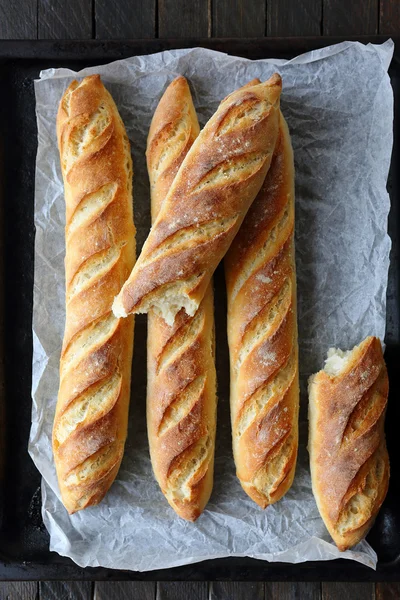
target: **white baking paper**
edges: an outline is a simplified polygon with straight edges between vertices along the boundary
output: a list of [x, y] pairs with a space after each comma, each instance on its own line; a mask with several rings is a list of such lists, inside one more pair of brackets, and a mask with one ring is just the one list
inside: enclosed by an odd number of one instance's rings
[[[377, 556], [366, 541], [342, 555], [334, 546], [320, 518], [311, 491], [306, 444], [307, 426], [305, 385], [308, 375], [321, 368], [329, 345], [348, 349], [371, 333], [383, 339], [385, 331], [385, 306], [390, 240], [386, 232], [389, 201], [386, 186], [392, 143], [393, 95], [387, 71], [393, 52], [391, 40], [379, 46], [347, 42], [289, 60], [248, 60], [198, 48], [132, 58], [75, 73], [66, 69], [45, 70], [35, 85], [39, 145], [36, 169], [35, 208], [36, 237], [33, 330], [34, 334], [32, 424], [29, 451], [42, 476], [43, 519], [50, 534], [50, 549], [70, 557], [81, 566], [100, 566], [143, 571], [171, 567], [225, 556], [247, 556], [270, 561], [298, 562], [346, 557], [375, 568]], [[130, 137], [135, 167], [134, 198], [139, 250], [149, 229], [149, 189], [144, 156], [147, 132], [153, 112], [167, 85], [180, 73], [188, 77], [201, 124], [206, 122], [222, 98], [254, 77], [266, 79], [277, 70], [283, 77], [282, 109], [291, 130], [296, 167], [296, 240], [302, 394], [300, 450], [295, 482], [283, 500], [263, 512], [244, 494], [235, 476], [231, 450], [227, 384], [220, 386], [214, 492], [204, 514], [193, 524], [179, 519], [166, 502], [152, 475], [145, 425], [145, 387], [135, 383], [135, 374], [144, 371], [145, 341], [145, 316], [137, 319], [129, 435], [124, 459], [117, 480], [101, 504], [69, 517], [60, 501], [51, 447], [51, 433], [58, 388], [58, 367], [64, 323], [64, 202], [55, 131], [56, 112], [61, 95], [73, 77], [100, 73], [118, 106]], [[226, 354], [218, 363], [220, 378], [226, 380], [227, 365]]]

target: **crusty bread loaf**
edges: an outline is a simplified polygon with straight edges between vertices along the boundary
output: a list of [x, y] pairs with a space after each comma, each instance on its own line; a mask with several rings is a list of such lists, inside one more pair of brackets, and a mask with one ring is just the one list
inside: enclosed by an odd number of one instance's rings
[[148, 134], [146, 155], [151, 191], [151, 210], [152, 222], [155, 221], [164, 200], [183, 161], [199, 134], [200, 129], [193, 101], [187, 81], [183, 76], [179, 76], [169, 85], [161, 98], [153, 117]]
[[267, 82], [236, 91], [224, 100], [191, 147], [177, 174], [153, 226], [136, 265], [113, 305], [114, 315], [125, 316], [130, 313], [148, 312], [152, 308], [171, 325], [181, 308], [185, 308], [188, 315], [193, 316], [198, 308], [217, 265], [226, 252], [244, 217], [260, 188], [269, 167], [278, 132], [279, 122], [279, 101], [281, 89], [281, 78], [275, 74]]
[[[194, 520], [200, 515], [209, 499], [212, 490], [216, 419], [216, 380], [214, 352], [213, 292], [210, 284], [195, 316], [189, 317], [183, 309], [178, 314], [172, 327], [167, 325], [163, 319], [151, 310], [148, 315], [148, 360], [147, 421], [150, 452], [154, 474], [166, 498], [178, 515], [189, 520]], [[184, 77], [178, 77], [169, 86], [161, 99], [153, 117], [147, 143], [147, 160], [151, 189], [152, 220], [156, 217], [180, 166], [199, 132], [199, 126], [188, 84]]]
[[65, 191], [66, 213], [66, 256], [65, 261], [66, 283], [66, 323], [60, 366], [60, 385], [53, 432], [53, 449], [59, 484], [63, 502], [70, 513], [97, 503], [102, 499], [116, 476], [122, 458], [127, 430], [133, 338], [133, 318], [118, 320], [111, 311], [113, 299], [133, 267], [135, 256], [135, 237], [132, 202], [132, 165], [129, 141], [114, 102], [98, 76], [94, 75], [72, 83], [62, 97], [57, 118], [57, 132]]
[[333, 349], [329, 351], [325, 369], [312, 376], [309, 381], [309, 452], [313, 492], [322, 518], [335, 543], [342, 552], [362, 540], [371, 526], [387, 493], [389, 477], [389, 462], [384, 433], [384, 419], [388, 394], [388, 378], [380, 341], [374, 337], [369, 337], [351, 351], [346, 353]]
[[231, 388], [231, 410], [233, 449], [237, 475], [245, 492], [263, 508], [279, 500], [291, 486], [294, 476], [298, 443], [298, 408], [299, 402], [295, 264], [294, 257], [294, 176], [293, 155], [289, 132], [284, 119], [280, 114], [279, 132], [271, 165], [264, 182], [225, 258], [228, 307], [228, 339], [230, 354]]

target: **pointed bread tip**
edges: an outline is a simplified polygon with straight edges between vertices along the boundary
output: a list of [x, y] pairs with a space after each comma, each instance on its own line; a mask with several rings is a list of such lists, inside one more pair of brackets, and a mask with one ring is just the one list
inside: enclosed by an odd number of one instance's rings
[[178, 85], [188, 85], [187, 79], [182, 75], [178, 75], [177, 77], [172, 80], [168, 87]]
[[278, 73], [274, 73], [271, 77], [262, 84], [267, 95], [268, 100], [272, 105], [279, 104], [280, 97], [282, 90], [282, 78]]
[[278, 85], [276, 86], [282, 87], [282, 80], [281, 76], [277, 73], [274, 73], [265, 83], [272, 87], [273, 86]]

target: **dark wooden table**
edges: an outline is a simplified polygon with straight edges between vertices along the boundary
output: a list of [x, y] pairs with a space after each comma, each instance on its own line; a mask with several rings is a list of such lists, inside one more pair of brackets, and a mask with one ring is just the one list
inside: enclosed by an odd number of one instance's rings
[[[347, 36], [370, 35], [378, 33], [392, 35], [400, 34], [400, 0], [133, 0], [0, 0], [0, 39], [121, 39], [199, 37], [327, 36]], [[11, 583], [0, 583], [0, 600], [88, 600], [93, 598], [97, 600], [264, 600], [400, 600], [400, 584], [346, 583], [208, 583], [96, 582], [41, 582]]]

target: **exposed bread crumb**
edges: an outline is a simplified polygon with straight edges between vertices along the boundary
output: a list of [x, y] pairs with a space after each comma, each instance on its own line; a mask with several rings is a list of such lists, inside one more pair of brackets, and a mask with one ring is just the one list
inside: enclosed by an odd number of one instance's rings
[[260, 273], [256, 275], [256, 279], [262, 282], [263, 283], [271, 283], [272, 281], [272, 279], [270, 277], [266, 276], [261, 273]]

